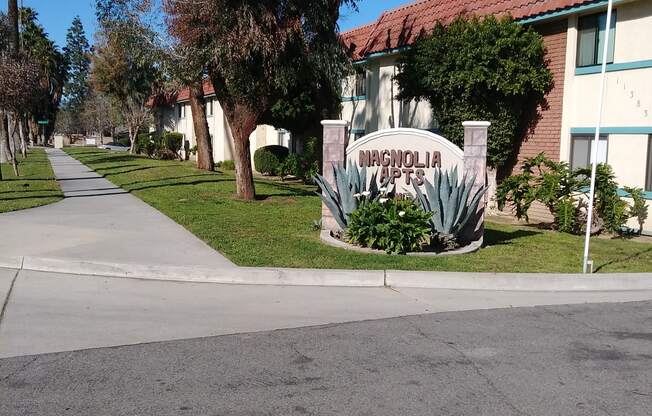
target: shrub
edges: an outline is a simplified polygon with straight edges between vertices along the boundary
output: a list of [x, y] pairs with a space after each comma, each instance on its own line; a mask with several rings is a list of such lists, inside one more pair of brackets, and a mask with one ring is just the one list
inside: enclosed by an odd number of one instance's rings
[[297, 154], [290, 154], [280, 166], [279, 169], [279, 175], [282, 179], [288, 176], [294, 176], [298, 178], [303, 178], [302, 160], [301, 156]]
[[[596, 181], [594, 206], [597, 213], [604, 222], [604, 226], [607, 231], [615, 233], [619, 232], [628, 219], [628, 215], [627, 211], [628, 207], [627, 203], [618, 196], [618, 185], [615, 180], [615, 175], [610, 165], [602, 164], [598, 164], [596, 171]], [[590, 171], [586, 174], [590, 175]]]
[[579, 207], [575, 200], [571, 197], [566, 197], [559, 200], [555, 207], [555, 213], [554, 213], [556, 220], [557, 228], [560, 232], [579, 234], [578, 224], [579, 216]]
[[[522, 168], [522, 173], [509, 177], [498, 186], [496, 194], [499, 209], [503, 209], [507, 203], [512, 203], [516, 217], [528, 219], [527, 212], [533, 202], [538, 201], [546, 206], [554, 218], [554, 227], [564, 232], [580, 233], [585, 227], [588, 207], [586, 203], [588, 197], [591, 169], [572, 170], [566, 162], [553, 162], [542, 153], [533, 158], [526, 159]], [[628, 217], [626, 203], [618, 195], [618, 187], [611, 166], [599, 163], [597, 167], [592, 234], [605, 230], [612, 232], [620, 232]], [[573, 221], [568, 218], [573, 212], [577, 216]]]
[[431, 229], [429, 221], [430, 214], [423, 211], [410, 199], [399, 200], [395, 199], [384, 199], [377, 201], [371, 201], [364, 203], [350, 215], [349, 226], [345, 234], [351, 243], [367, 247], [384, 250], [391, 254], [404, 254], [408, 252], [420, 251], [423, 245], [428, 243]]
[[138, 154], [144, 154], [149, 157], [153, 157], [159, 149], [161, 145], [161, 136], [156, 133], [142, 133], [137, 136], [134, 151]]
[[163, 143], [166, 149], [177, 154], [180, 152], [183, 142], [183, 134], [176, 132], [165, 132], [163, 136]]
[[225, 160], [217, 163], [216, 166], [224, 170], [235, 170], [235, 164], [234, 160]]
[[624, 189], [629, 195], [633, 200], [633, 205], [629, 207], [628, 214], [630, 218], [636, 218], [639, 226], [638, 234], [641, 234], [643, 229], [644, 224], [648, 216], [648, 209], [644, 195], [643, 189], [630, 187], [625, 187]]
[[254, 154], [254, 161], [255, 169], [262, 174], [267, 175], [277, 175], [280, 171], [281, 165], [285, 160], [288, 157], [289, 151], [286, 147], [277, 145], [271, 145], [262, 147], [256, 150]]
[[464, 143], [462, 122], [466, 120], [487, 120], [491, 122], [488, 146], [488, 163], [495, 168], [506, 164], [519, 146], [524, 134], [536, 119], [538, 105], [545, 105], [545, 95], [553, 86], [552, 72], [547, 68], [543, 37], [532, 28], [519, 24], [509, 17], [497, 18], [492, 16], [466, 18], [461, 16], [446, 24], [436, 23], [431, 33], [420, 36], [418, 41], [399, 57], [400, 70], [396, 77], [399, 88], [399, 99], [426, 99], [431, 103], [434, 115], [444, 136], [460, 146]]

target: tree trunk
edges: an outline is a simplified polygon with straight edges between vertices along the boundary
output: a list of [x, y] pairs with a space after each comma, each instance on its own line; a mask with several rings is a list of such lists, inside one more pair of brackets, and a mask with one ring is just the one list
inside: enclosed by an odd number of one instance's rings
[[17, 164], [11, 148], [10, 142], [11, 138], [9, 132], [9, 125], [8, 114], [5, 112], [0, 112], [0, 163], [11, 163], [13, 167], [16, 176], [18, 176]]
[[213, 171], [214, 167], [213, 151], [209, 128], [206, 116], [206, 104], [203, 92], [202, 81], [190, 85], [190, 103], [192, 114], [194, 131], [197, 145], [197, 167], [204, 170]]
[[19, 42], [18, 19], [18, 9], [17, 0], [8, 0], [8, 10], [7, 15], [9, 22], [10, 26], [9, 41], [12, 54], [18, 55], [19, 51]]
[[28, 125], [29, 135], [30, 145], [38, 145], [38, 126], [34, 117], [35, 116], [29, 116], [28, 121]]
[[130, 148], [129, 153], [134, 155], [136, 136], [135, 138], [134, 130], [131, 125], [130, 123], [128, 127], [128, 131], [130, 142]]
[[256, 122], [258, 118], [252, 109], [244, 105], [237, 104], [233, 105], [225, 105], [224, 111], [233, 135], [236, 172], [236, 185], [237, 197], [244, 200], [255, 200], [255, 188], [253, 180], [253, 173], [251, 163], [250, 143], [249, 138], [256, 128]]
[[18, 122], [19, 123], [20, 143], [20, 147], [23, 158], [26, 159], [27, 157], [27, 153], [29, 145], [27, 129], [26, 123], [27, 124], [25, 117], [21, 117]]

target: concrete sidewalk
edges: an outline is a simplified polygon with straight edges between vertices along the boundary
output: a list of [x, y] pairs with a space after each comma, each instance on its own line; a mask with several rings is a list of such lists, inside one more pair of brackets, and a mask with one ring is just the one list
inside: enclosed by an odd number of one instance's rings
[[[652, 291], [606, 292], [515, 292], [396, 288], [368, 288], [234, 285], [160, 281], [59, 274], [22, 270], [0, 269], [0, 304], [8, 298], [4, 315], [0, 323], [0, 357], [23, 355], [228, 334], [385, 318], [435, 312], [594, 302], [620, 302], [652, 299]], [[9, 289], [13, 280], [14, 284], [10, 296]]]
[[0, 253], [7, 257], [20, 257], [27, 256], [86, 262], [106, 262], [110, 263], [185, 266], [202, 265], [206, 267], [233, 267], [231, 262], [179, 225], [142, 201], [116, 186], [59, 149], [46, 149], [57, 180], [65, 196], [63, 201], [47, 206], [10, 213], [0, 214], [0, 228], [2, 235], [0, 242]]

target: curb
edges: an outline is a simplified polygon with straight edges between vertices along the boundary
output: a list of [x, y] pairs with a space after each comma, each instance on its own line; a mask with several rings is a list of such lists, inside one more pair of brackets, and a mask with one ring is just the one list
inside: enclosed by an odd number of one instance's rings
[[210, 269], [201, 267], [163, 266], [93, 262], [72, 259], [27, 257], [0, 257], [0, 267], [13, 269], [70, 274], [182, 282], [257, 285], [366, 287], [382, 287], [494, 291], [562, 291], [566, 292], [595, 291], [635, 291], [652, 290], [652, 273], [619, 273], [586, 275], [580, 274], [510, 273], [482, 273], [364, 270], [339, 270], [239, 267]]
[[581, 274], [509, 273], [468, 273], [448, 272], [386, 271], [386, 286], [400, 288], [451, 289], [460, 290], [518, 291], [628, 291], [652, 290], [652, 273], [618, 273], [585, 275]]
[[[133, 264], [125, 264], [81, 261], [73, 259], [22, 257], [22, 267], [8, 267], [26, 270], [70, 274], [143, 279], [168, 281], [255, 285], [329, 286], [368, 287], [383, 287], [385, 278], [384, 271], [361, 271], [354, 273], [344, 270], [297, 269], [244, 267], [212, 268], [172, 266], [152, 266]], [[5, 262], [9, 264], [16, 264], [15, 259]], [[4, 262], [0, 258], [0, 268]]]

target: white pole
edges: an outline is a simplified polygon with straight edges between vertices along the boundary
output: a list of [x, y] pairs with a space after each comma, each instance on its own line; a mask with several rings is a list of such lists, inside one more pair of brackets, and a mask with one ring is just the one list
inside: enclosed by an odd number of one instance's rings
[[588, 273], [589, 254], [589, 250], [593, 212], [595, 187], [600, 129], [602, 117], [606, 79], [606, 67], [607, 63], [610, 38], [611, 18], [612, 14], [613, 0], [609, 0], [608, 4], [605, 33], [604, 46], [602, 54], [601, 79], [599, 101], [598, 107], [597, 122], [593, 144], [591, 160], [592, 167], [591, 176], [589, 198], [585, 239], [583, 261], [583, 273]]

